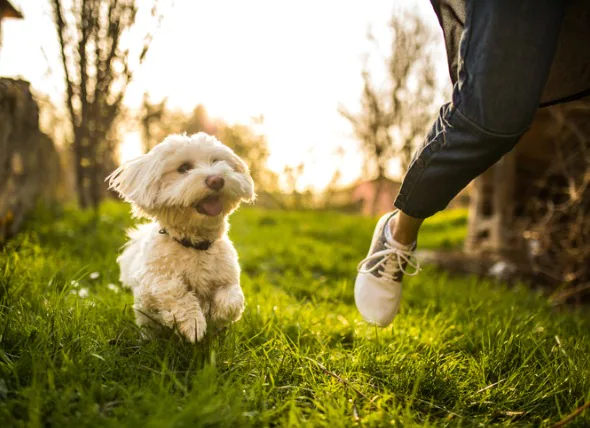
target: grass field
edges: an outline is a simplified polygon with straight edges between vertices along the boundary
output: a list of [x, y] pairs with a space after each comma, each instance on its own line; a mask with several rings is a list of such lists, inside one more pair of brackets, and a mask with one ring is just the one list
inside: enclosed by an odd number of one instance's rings
[[[366, 253], [374, 220], [332, 213], [272, 212], [250, 208], [239, 211], [233, 218], [231, 235], [241, 256], [247, 306], [243, 319], [226, 331], [208, 337], [200, 345], [191, 345], [171, 334], [156, 341], [143, 342], [133, 320], [131, 295], [118, 284], [117, 250], [124, 241], [124, 228], [131, 224], [126, 205], [111, 203], [102, 206], [99, 218], [70, 209], [55, 218], [41, 211], [0, 255], [0, 427], [83, 427], [87, 426], [172, 427], [217, 426], [381, 426], [392, 423], [407, 426], [477, 426], [495, 424], [552, 425], [590, 399], [590, 315], [578, 311], [556, 312], [540, 296], [522, 287], [510, 287], [474, 278], [453, 277], [430, 268], [406, 282], [403, 306], [392, 327], [378, 330], [363, 323], [354, 307], [353, 286], [356, 264]], [[454, 211], [432, 219], [425, 227], [420, 248], [459, 246], [465, 232], [465, 212]], [[590, 426], [590, 409], [576, 418], [570, 426]]]

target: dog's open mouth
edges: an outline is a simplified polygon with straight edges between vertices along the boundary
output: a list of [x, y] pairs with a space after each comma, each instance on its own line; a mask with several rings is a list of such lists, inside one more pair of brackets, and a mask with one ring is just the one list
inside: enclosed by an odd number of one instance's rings
[[223, 206], [220, 195], [213, 194], [204, 198], [197, 203], [195, 207], [197, 211], [201, 214], [209, 216], [216, 216], [220, 214], [223, 210]]

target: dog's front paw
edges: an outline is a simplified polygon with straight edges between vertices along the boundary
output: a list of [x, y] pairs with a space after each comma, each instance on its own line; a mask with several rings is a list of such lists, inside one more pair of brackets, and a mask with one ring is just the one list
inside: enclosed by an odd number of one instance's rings
[[224, 287], [218, 290], [215, 295], [211, 307], [211, 319], [214, 323], [224, 325], [239, 320], [243, 312], [245, 304], [244, 295], [239, 284], [238, 284], [227, 287]]
[[165, 324], [171, 327], [175, 326], [180, 334], [192, 343], [198, 342], [202, 340], [205, 334], [207, 326], [206, 319], [200, 308], [194, 306], [187, 309], [181, 308], [176, 308], [173, 312], [167, 311], [161, 311], [161, 317]]
[[204, 316], [200, 311], [199, 314], [196, 316], [177, 323], [177, 327], [179, 332], [187, 339], [192, 343], [198, 342], [202, 340], [205, 334], [206, 330], [206, 321]]

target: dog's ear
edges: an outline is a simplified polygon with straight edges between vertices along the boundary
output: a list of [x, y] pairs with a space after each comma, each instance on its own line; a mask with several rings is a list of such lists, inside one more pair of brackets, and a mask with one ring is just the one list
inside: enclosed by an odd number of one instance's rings
[[155, 202], [158, 191], [160, 174], [156, 159], [153, 153], [148, 153], [123, 164], [111, 174], [107, 178], [109, 184], [109, 188], [114, 190], [128, 202], [134, 203], [141, 207], [148, 208], [152, 206]]
[[233, 169], [237, 172], [245, 174], [249, 174], [250, 173], [249, 168], [245, 162], [237, 155], [232, 151], [231, 156], [231, 160], [230, 164]]
[[253, 180], [249, 173], [245, 173], [244, 175], [246, 178], [246, 183], [244, 197], [243, 195], [242, 200], [245, 202], [250, 202], [250, 203], [255, 201], [256, 197]]
[[240, 157], [232, 153], [232, 168], [237, 172], [241, 174], [243, 178], [242, 182], [243, 182], [242, 188], [244, 192], [242, 199], [245, 202], [254, 202], [256, 196], [254, 187], [254, 183], [248, 166]]

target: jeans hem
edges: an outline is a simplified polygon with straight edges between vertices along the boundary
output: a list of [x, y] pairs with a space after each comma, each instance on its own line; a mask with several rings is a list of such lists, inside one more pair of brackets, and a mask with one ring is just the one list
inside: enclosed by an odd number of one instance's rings
[[398, 202], [396, 198], [396, 200], [394, 203], [394, 207], [403, 213], [407, 215], [416, 219], [425, 219], [437, 213], [440, 210], [437, 210], [431, 213], [426, 213], [426, 214], [419, 211], [415, 211], [405, 208], [407, 204], [400, 202]]

